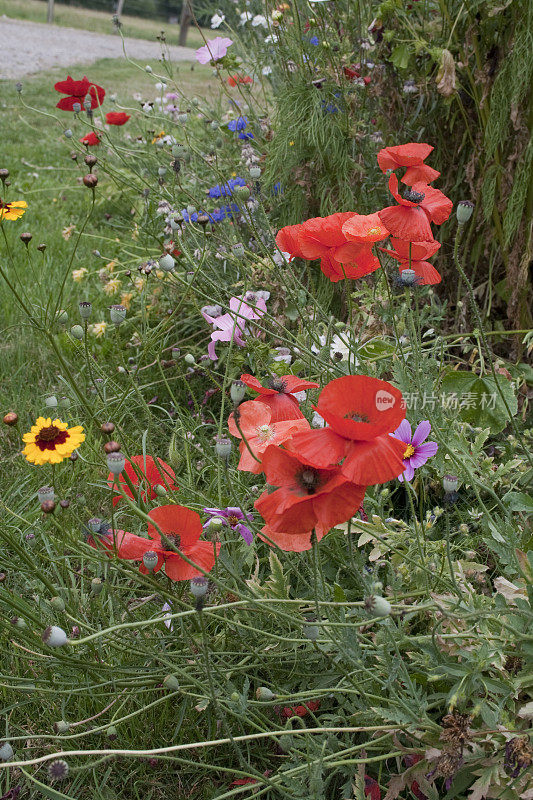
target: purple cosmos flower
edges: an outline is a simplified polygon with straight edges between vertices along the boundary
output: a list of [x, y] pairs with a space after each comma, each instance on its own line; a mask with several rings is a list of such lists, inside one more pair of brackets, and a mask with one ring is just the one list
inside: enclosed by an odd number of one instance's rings
[[410, 423], [405, 418], [396, 430], [392, 435], [407, 445], [403, 458], [405, 469], [403, 473], [398, 476], [398, 480], [402, 482], [404, 479], [409, 482], [413, 479], [415, 470], [425, 464], [429, 458], [435, 455], [438, 449], [437, 443], [432, 441], [426, 442], [431, 430], [431, 426], [428, 420], [420, 421], [413, 435]]
[[212, 40], [208, 40], [207, 44], [197, 49], [195, 53], [196, 59], [200, 64], [207, 64], [212, 61], [215, 62], [223, 58], [226, 54], [229, 47], [233, 44], [232, 40], [226, 37], [216, 37]]
[[210, 515], [210, 519], [203, 525], [204, 529], [209, 527], [212, 518], [216, 517], [221, 519], [224, 526], [229, 526], [239, 534], [249, 546], [253, 541], [253, 534], [249, 527], [242, 520], [253, 520], [253, 514], [244, 514], [239, 507], [227, 507], [226, 509], [214, 508], [204, 508], [203, 511]]
[[257, 297], [253, 307], [247, 304], [242, 298], [232, 297], [229, 304], [230, 312], [214, 318], [202, 310], [202, 315], [207, 322], [213, 325], [215, 329], [211, 336], [211, 341], [208, 347], [209, 358], [214, 361], [218, 359], [215, 349], [216, 341], [233, 341], [240, 347], [245, 346], [244, 334], [245, 334], [247, 321], [258, 320], [266, 311], [265, 300]]

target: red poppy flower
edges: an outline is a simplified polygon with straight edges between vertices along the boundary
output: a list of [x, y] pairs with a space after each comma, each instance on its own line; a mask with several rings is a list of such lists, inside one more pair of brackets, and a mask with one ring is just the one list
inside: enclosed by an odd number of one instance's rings
[[68, 95], [68, 97], [63, 98], [57, 103], [56, 107], [65, 110], [72, 111], [75, 103], [79, 103], [83, 109], [85, 98], [89, 95], [91, 102], [91, 110], [101, 105], [105, 96], [105, 90], [101, 87], [90, 82], [85, 75], [81, 81], [76, 81], [69, 76], [66, 80], [58, 82], [54, 85], [54, 89], [59, 92]]
[[[273, 422], [273, 413], [271, 408], [262, 402], [247, 401], [241, 404], [238, 409], [239, 419], [239, 426], [246, 439], [248, 448], [243, 440], [239, 447], [241, 456], [238, 467], [239, 470], [248, 471], [258, 474], [263, 471], [261, 463], [255, 460], [249, 451], [248, 446], [260, 461], [268, 445], [279, 445], [291, 438], [292, 434], [310, 428], [309, 424], [305, 418], [292, 419], [284, 421]], [[228, 419], [228, 427], [231, 434], [237, 438], [243, 438], [235, 422], [235, 416], [233, 412]]]
[[[155, 488], [159, 484], [167, 489], [177, 491], [178, 487], [175, 483], [175, 473], [169, 465], [160, 459], [155, 460], [150, 456], [137, 455], [126, 461], [125, 472], [134, 487], [141, 486], [140, 496], [146, 503], [146, 499], [154, 499], [157, 495]], [[133, 494], [122, 473], [119, 478], [121, 488], [128, 497], [133, 498]], [[108, 484], [111, 488], [116, 480], [110, 471], [108, 478]], [[121, 499], [120, 495], [113, 498], [113, 505], [117, 504]]]
[[[148, 538], [122, 531], [115, 531], [114, 538], [112, 533], [98, 537], [98, 543], [110, 551], [116, 551], [118, 557], [127, 560], [142, 561], [145, 552], [155, 552], [159, 559], [153, 571], [157, 572], [164, 566], [166, 575], [173, 581], [189, 580], [203, 573], [185, 561], [175, 550], [167, 549], [171, 544], [205, 572], [211, 572], [215, 562], [215, 551], [217, 555], [221, 545], [206, 541], [199, 541], [203, 529], [199, 514], [181, 505], [165, 505], [152, 510], [148, 515], [162, 532], [164, 539], [154, 525], [148, 524]], [[142, 562], [139, 570], [145, 575], [148, 571]], [[93, 541], [89, 542], [95, 546]]]
[[238, 84], [252, 84], [253, 80], [251, 76], [244, 76], [237, 74], [228, 77], [227, 82], [229, 86], [234, 87]]
[[364, 777], [364, 791], [365, 797], [369, 797], [372, 800], [381, 800], [381, 791], [379, 786], [377, 782], [372, 778], [366, 775]]
[[[270, 445], [263, 455], [262, 464], [267, 483], [271, 486], [279, 487], [273, 493], [264, 492], [255, 503], [255, 507], [263, 517], [271, 530], [287, 534], [300, 534], [307, 533], [318, 526], [326, 531], [338, 524], [351, 518], [360, 506], [365, 494], [365, 486], [352, 483], [343, 476], [338, 467], [330, 468], [316, 468], [298, 454]], [[296, 435], [297, 437], [310, 435], [305, 433]], [[403, 470], [403, 463], [397, 474]]]
[[345, 77], [351, 80], [355, 79], [360, 77], [359, 65], [351, 65], [350, 67], [344, 66], [343, 70]]
[[385, 482], [398, 476], [404, 468], [402, 459], [406, 444], [388, 434], [394, 432], [405, 416], [405, 405], [400, 391], [387, 382], [365, 376], [343, 376], [333, 380], [321, 392], [316, 409], [330, 427], [294, 435], [287, 445], [288, 449], [320, 470], [343, 462], [339, 472], [349, 481], [357, 485], [368, 486]]
[[87, 146], [95, 146], [99, 144], [101, 140], [95, 132], [91, 131], [83, 137], [78, 140], [82, 143]]
[[413, 242], [428, 242], [433, 240], [430, 222], [440, 225], [449, 217], [453, 206], [452, 202], [439, 190], [424, 183], [416, 183], [401, 197], [398, 192], [398, 180], [394, 172], [389, 179], [389, 189], [399, 205], [386, 208], [378, 212], [379, 217], [394, 237]]
[[106, 123], [111, 125], [122, 126], [130, 119], [130, 115], [129, 115], [124, 112], [108, 112], [106, 115]]
[[368, 245], [370, 246], [376, 242], [388, 238], [389, 232], [381, 221], [378, 212], [367, 215], [354, 214], [342, 225], [342, 232], [349, 241]]
[[378, 164], [383, 173], [389, 170], [395, 170], [401, 167], [409, 167], [421, 165], [433, 150], [433, 146], [425, 143], [407, 143], [407, 144], [384, 148], [379, 151], [377, 155]]
[[286, 226], [279, 231], [276, 236], [276, 243], [280, 250], [283, 252], [289, 253], [291, 260], [296, 257], [304, 258], [304, 257], [299, 245], [299, 233], [303, 225], [299, 224]]
[[267, 386], [263, 386], [257, 378], [247, 373], [241, 375], [241, 380], [246, 386], [259, 394], [254, 400], [269, 406], [272, 412], [272, 422], [277, 422], [303, 418], [296, 398], [293, 393], [313, 388], [318, 388], [318, 384], [292, 375], [275, 376], [269, 380]]
[[320, 700], [315, 701], [309, 701], [305, 704], [287, 707], [285, 707], [281, 710], [280, 715], [285, 718], [295, 717], [293, 716], [303, 717], [311, 712], [315, 712], [320, 706]]
[[[272, 542], [282, 550], [288, 552], [302, 552], [311, 549], [312, 545], [311, 537], [314, 531], [310, 530], [305, 533], [299, 534], [292, 534], [272, 530], [268, 525], [265, 525], [259, 534], [259, 538], [272, 546]], [[322, 526], [317, 525], [314, 530], [317, 541], [321, 541], [327, 531]]]
[[430, 242], [410, 242], [398, 239], [392, 238], [390, 243], [394, 249], [380, 248], [383, 251], [399, 262], [399, 269], [401, 274], [405, 269], [410, 269], [414, 270], [418, 280], [418, 285], [431, 285], [438, 284], [441, 280], [441, 275], [426, 259], [434, 255], [440, 247], [440, 243], [436, 241]]

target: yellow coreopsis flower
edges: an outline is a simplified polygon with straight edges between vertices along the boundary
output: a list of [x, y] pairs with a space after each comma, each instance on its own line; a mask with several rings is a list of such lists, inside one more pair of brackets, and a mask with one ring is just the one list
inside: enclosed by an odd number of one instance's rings
[[105, 284], [103, 288], [105, 293], [109, 295], [114, 294], [119, 290], [121, 284], [119, 278], [115, 278], [110, 280]]
[[24, 214], [28, 204], [24, 201], [17, 201], [9, 202], [3, 201], [0, 197], [0, 221], [5, 220], [16, 220]]
[[90, 331], [95, 337], [100, 338], [104, 335], [108, 326], [108, 322], [103, 321], [95, 323], [88, 327]]
[[76, 269], [72, 271], [72, 277], [75, 282], [81, 282], [88, 271], [87, 268], [79, 268], [81, 269]]
[[29, 462], [39, 465], [47, 463], [55, 464], [60, 462], [71, 455], [85, 439], [82, 426], [68, 428], [68, 424], [58, 419], [39, 417], [30, 432], [23, 434], [23, 441], [27, 444], [22, 452]]
[[121, 295], [120, 299], [120, 303], [128, 310], [130, 310], [131, 302], [133, 298], [134, 294], [131, 292], [123, 292]]

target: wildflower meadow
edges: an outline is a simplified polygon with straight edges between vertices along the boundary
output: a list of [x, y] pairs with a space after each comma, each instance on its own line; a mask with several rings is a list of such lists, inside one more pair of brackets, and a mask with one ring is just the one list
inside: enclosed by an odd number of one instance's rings
[[[1, 446], [0, 595], [0, 800], [215, 800], [249, 798], [310, 800], [533, 800], [533, 478], [531, 267], [533, 247], [533, 7], [528, 0], [286, 0], [221, 0], [221, 4], [192, 7], [194, 47], [180, 63], [173, 60], [164, 29], [157, 38], [161, 58], [145, 63], [131, 56], [124, 37], [123, 57], [56, 67], [1, 82], [3, 145], [0, 149]], [[124, 35], [122, 18], [109, 15], [109, 31]]]

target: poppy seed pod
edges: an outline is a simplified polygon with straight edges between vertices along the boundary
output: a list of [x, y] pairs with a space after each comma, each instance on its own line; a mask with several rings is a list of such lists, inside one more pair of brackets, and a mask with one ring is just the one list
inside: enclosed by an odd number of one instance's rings
[[110, 307], [110, 318], [112, 323], [117, 327], [123, 323], [126, 317], [127, 311], [125, 305], [115, 304]]
[[107, 465], [111, 473], [116, 477], [124, 470], [126, 461], [125, 457], [122, 453], [118, 452], [114, 452], [107, 454], [106, 461], [107, 459]]
[[18, 420], [18, 415], [14, 412], [9, 412], [4, 415], [3, 419], [3, 423], [9, 426], [14, 426], [17, 424]]
[[68, 321], [68, 315], [67, 311], [63, 310], [61, 310], [57, 313], [56, 320], [60, 325], [66, 325]]
[[37, 497], [40, 504], [48, 500], [54, 500], [55, 496], [54, 489], [49, 486], [45, 486], [40, 488], [37, 492]]
[[244, 398], [246, 394], [246, 387], [242, 380], [235, 380], [232, 384], [230, 390], [230, 394], [232, 401], [236, 404], [240, 403]]
[[261, 175], [261, 171], [260, 167], [256, 166], [251, 166], [249, 170], [250, 176], [254, 179], [258, 179]]
[[221, 436], [217, 438], [215, 444], [215, 450], [218, 456], [222, 458], [229, 458], [232, 448], [232, 443], [230, 439], [226, 437]]
[[201, 575], [195, 577], [191, 579], [190, 584], [190, 590], [195, 598], [199, 598], [203, 597], [207, 593], [208, 585], [208, 580], [205, 576]]
[[237, 243], [232, 245], [232, 251], [234, 255], [238, 258], [243, 258], [245, 254], [245, 249], [243, 244], [241, 243]]
[[70, 332], [73, 337], [78, 340], [82, 340], [84, 336], [84, 332], [82, 326], [80, 325], [74, 325], [73, 327], [72, 325]]
[[21, 617], [13, 617], [11, 620], [11, 624], [15, 627], [22, 629], [26, 628], [26, 624], [25, 620]]
[[400, 279], [401, 283], [405, 286], [411, 286], [415, 284], [417, 280], [417, 276], [415, 270], [411, 269], [405, 269], [401, 272]]
[[92, 303], [88, 301], [81, 301], [78, 305], [80, 315], [83, 320], [87, 320], [90, 318], [92, 311]]
[[178, 121], [182, 124], [186, 124], [188, 119], [188, 114], [185, 112], [180, 112], [177, 117]]
[[467, 223], [470, 219], [472, 215], [474, 206], [473, 202], [467, 201], [460, 201], [457, 206], [456, 213], [457, 221], [459, 225], [463, 225]]
[[42, 635], [43, 642], [47, 645], [54, 648], [64, 646], [68, 643], [68, 638], [66, 632], [60, 627], [52, 625], [46, 628]]
[[96, 186], [98, 182], [98, 178], [95, 174], [91, 173], [89, 173], [83, 177], [83, 182], [86, 187], [94, 189]]
[[9, 762], [14, 757], [14, 752], [12, 747], [10, 743], [5, 741], [0, 743], [0, 762]]
[[80, 113], [82, 108], [81, 104], [78, 102], [74, 102], [72, 108], [73, 112], [76, 114]]
[[65, 610], [65, 605], [64, 601], [61, 597], [57, 596], [53, 596], [50, 601], [50, 604], [54, 610], [61, 612]]
[[209, 527], [210, 531], [211, 529], [215, 532], [219, 532], [224, 526], [224, 521], [222, 518], [218, 517], [213, 517], [209, 522]]
[[163, 683], [163, 687], [171, 691], [175, 691], [179, 690], [180, 686], [178, 679], [175, 675], [169, 674], [164, 678]]
[[444, 490], [447, 494], [456, 492], [459, 485], [459, 481], [457, 476], [445, 475], [442, 480], [442, 485]]
[[259, 687], [256, 691], [256, 696], [257, 700], [261, 701], [266, 702], [270, 701], [276, 698], [276, 695], [267, 687]]
[[142, 559], [144, 567], [150, 571], [150, 572], [154, 570], [158, 563], [158, 554], [154, 551], [146, 551], [143, 555]]
[[391, 612], [391, 605], [386, 599], [380, 596], [373, 595], [365, 598], [365, 607], [372, 615], [380, 617], [388, 616]]
[[47, 770], [49, 779], [55, 782], [65, 780], [68, 776], [69, 772], [69, 768], [67, 762], [62, 759], [58, 759], [51, 762], [48, 766]]
[[250, 196], [250, 190], [248, 186], [238, 186], [234, 188], [233, 193], [240, 199], [247, 200]]
[[175, 259], [171, 255], [167, 253], [159, 259], [158, 263], [160, 268], [166, 272], [170, 272], [174, 271], [175, 267]]
[[176, 143], [178, 144], [173, 145], [171, 150], [172, 154], [175, 158], [179, 158], [183, 156], [185, 154], [186, 150], [185, 146], [180, 143]]
[[65, 138], [69, 139], [72, 138], [73, 134], [72, 130], [70, 129], [66, 129], [64, 132], [64, 134]]

